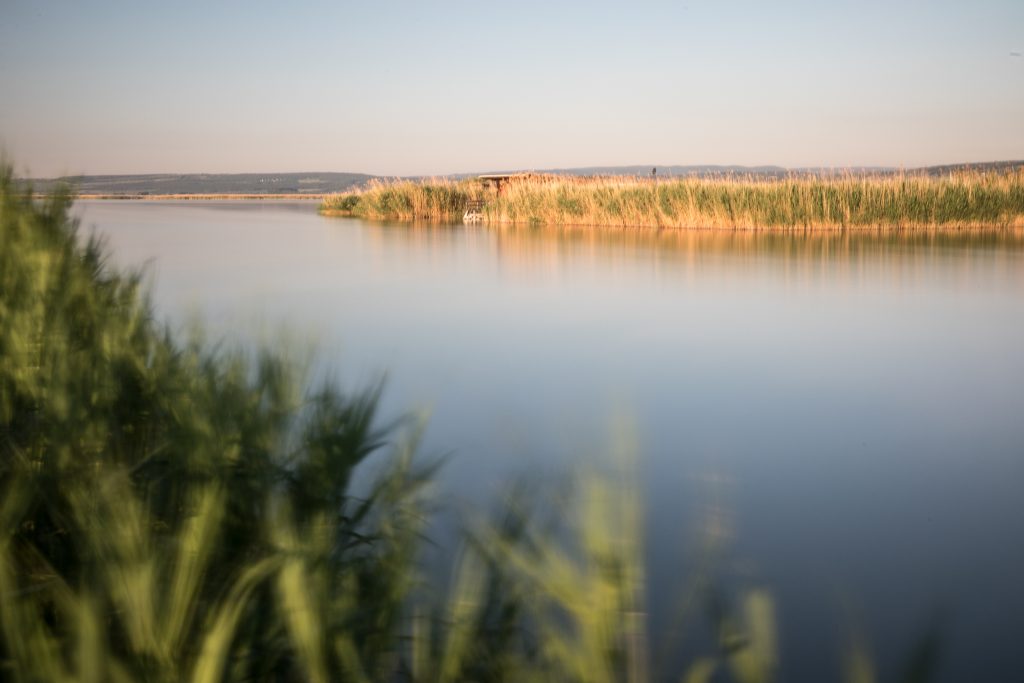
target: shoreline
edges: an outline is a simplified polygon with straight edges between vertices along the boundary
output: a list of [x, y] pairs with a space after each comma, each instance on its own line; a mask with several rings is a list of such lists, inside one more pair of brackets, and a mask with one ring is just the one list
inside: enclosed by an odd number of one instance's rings
[[[325, 193], [309, 194], [271, 194], [249, 193], [187, 193], [165, 194], [135, 194], [95, 193], [87, 194], [83, 193], [74, 195], [75, 200], [104, 200], [137, 201], [197, 200], [297, 200], [306, 201], [317, 200], [322, 201], [329, 195]], [[50, 193], [38, 193], [37, 197], [48, 197]]]

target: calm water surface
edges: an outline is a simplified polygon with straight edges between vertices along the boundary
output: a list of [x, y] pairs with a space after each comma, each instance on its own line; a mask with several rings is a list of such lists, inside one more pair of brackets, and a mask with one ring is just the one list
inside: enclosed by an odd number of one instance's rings
[[807, 236], [384, 225], [319, 217], [312, 203], [82, 202], [83, 222], [107, 236], [119, 265], [148, 262], [158, 310], [181, 324], [198, 316], [218, 335], [247, 341], [280, 331], [315, 342], [319, 359], [355, 388], [388, 373], [385, 409], [390, 415], [421, 408], [430, 414], [423, 452], [454, 454], [443, 470], [443, 487], [453, 507], [486, 504], [510, 476], [557, 472], [608, 453], [615, 421], [633, 424], [646, 502], [654, 640], [665, 630], [666, 605], [695, 545], [697, 521], [712, 500], [729, 510], [732, 530], [730, 577], [770, 587], [779, 605], [783, 680], [836, 680], [843, 643], [854, 625], [868, 634], [880, 675], [890, 679], [929, 624], [941, 623], [940, 680], [1022, 680], [1019, 652], [1024, 625], [1024, 242], [1020, 234]]

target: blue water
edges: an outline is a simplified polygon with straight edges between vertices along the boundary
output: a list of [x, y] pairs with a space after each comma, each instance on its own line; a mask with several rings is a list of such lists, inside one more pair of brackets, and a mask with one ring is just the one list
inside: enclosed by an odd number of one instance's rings
[[[389, 225], [317, 216], [313, 204], [273, 202], [82, 202], [83, 222], [107, 236], [118, 265], [147, 263], [156, 309], [182, 328], [201, 319], [213, 335], [243, 341], [284, 339], [315, 350], [315, 373], [335, 372], [346, 386], [361, 387], [387, 373], [384, 414], [421, 411], [430, 415], [421, 449], [426, 456], [451, 453], [440, 480], [448, 508], [462, 511], [487, 506], [510, 476], [555, 476], [572, 465], [606, 458], [625, 424], [644, 494], [653, 644], [672, 635], [670, 603], [700, 547], [702, 521], [711, 509], [728, 520], [728, 552], [719, 569], [725, 584], [767, 586], [776, 600], [780, 626], [781, 680], [837, 680], [842, 649], [855, 629], [866, 635], [882, 679], [892, 680], [918, 639], [937, 623], [941, 634], [938, 680], [1011, 680], [1024, 675], [1017, 653], [1024, 623], [1024, 238], [1019, 233], [788, 235]], [[680, 658], [700, 645], [698, 635], [675, 651]]]

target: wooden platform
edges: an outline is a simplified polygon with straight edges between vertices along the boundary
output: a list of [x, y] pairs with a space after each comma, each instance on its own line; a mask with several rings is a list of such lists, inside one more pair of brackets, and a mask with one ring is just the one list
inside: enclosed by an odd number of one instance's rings
[[484, 217], [483, 210], [485, 202], [481, 199], [473, 199], [468, 201], [463, 217], [463, 221], [466, 223], [475, 223], [482, 222]]

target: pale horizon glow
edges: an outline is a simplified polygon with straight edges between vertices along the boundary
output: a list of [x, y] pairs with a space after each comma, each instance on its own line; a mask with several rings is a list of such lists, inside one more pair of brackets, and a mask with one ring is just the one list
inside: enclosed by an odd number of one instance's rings
[[9, 0], [0, 7], [0, 147], [20, 171], [39, 177], [75, 174], [332, 171], [395, 175], [431, 175], [504, 169], [631, 165], [927, 166], [936, 164], [1024, 159], [1024, 4], [1018, 0], [966, 2], [779, 2], [684, 0], [677, 2], [479, 2], [135, 3], [73, 3]]

